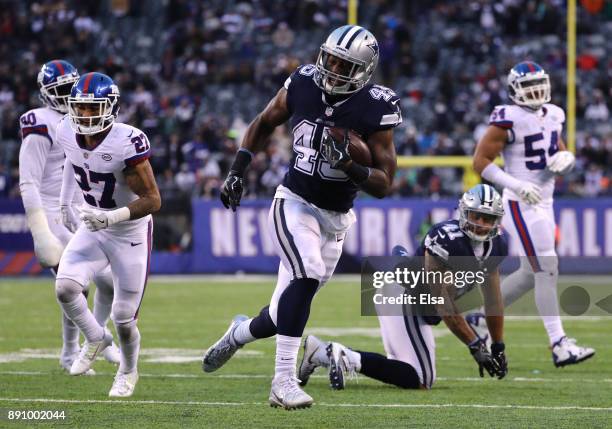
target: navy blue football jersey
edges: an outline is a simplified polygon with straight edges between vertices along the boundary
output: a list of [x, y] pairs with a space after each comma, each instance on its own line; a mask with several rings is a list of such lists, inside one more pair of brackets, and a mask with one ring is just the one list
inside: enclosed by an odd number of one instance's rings
[[[472, 241], [460, 228], [458, 220], [448, 220], [432, 226], [422, 241], [416, 252], [416, 257], [423, 257], [426, 252], [435, 257], [450, 269], [456, 271], [467, 271], [474, 272], [479, 271], [494, 272], [508, 254], [508, 244], [504, 234], [500, 234], [482, 243], [482, 252], [478, 257], [475, 253]], [[425, 306], [419, 309], [425, 316], [426, 323], [437, 325], [441, 320], [433, 306]], [[455, 300], [475, 287], [476, 282], [457, 289]], [[425, 263], [422, 258], [418, 258], [421, 264]]]
[[416, 252], [416, 256], [424, 256], [426, 252], [436, 257], [451, 269], [456, 269], [476, 271], [486, 268], [488, 272], [495, 270], [502, 261], [508, 254], [508, 245], [504, 234], [498, 235], [487, 241], [483, 242], [482, 256], [475, 255], [472, 241], [460, 228], [458, 220], [448, 220], [432, 226], [422, 241]]
[[321, 208], [345, 213], [353, 206], [353, 202], [359, 189], [342, 170], [332, 169], [320, 153], [320, 144], [325, 127], [340, 127], [354, 130], [366, 141], [371, 134], [397, 126], [402, 120], [399, 99], [391, 89], [378, 85], [369, 84], [350, 96], [334, 104], [328, 104], [321, 89], [316, 85], [315, 78], [316, 66], [312, 64], [299, 66], [286, 81], [284, 85], [287, 91], [287, 106], [291, 114], [290, 124], [293, 135], [293, 147], [294, 155], [282, 184], [309, 202]]

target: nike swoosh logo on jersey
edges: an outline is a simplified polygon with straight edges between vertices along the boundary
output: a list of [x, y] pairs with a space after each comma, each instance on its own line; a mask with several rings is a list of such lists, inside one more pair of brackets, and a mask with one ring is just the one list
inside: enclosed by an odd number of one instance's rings
[[443, 234], [439, 231], [437, 232], [439, 236], [443, 239], [447, 236]]
[[138, 246], [138, 245], [142, 244], [142, 242], [136, 243], [132, 243], [132, 242], [130, 243], [132, 247]]

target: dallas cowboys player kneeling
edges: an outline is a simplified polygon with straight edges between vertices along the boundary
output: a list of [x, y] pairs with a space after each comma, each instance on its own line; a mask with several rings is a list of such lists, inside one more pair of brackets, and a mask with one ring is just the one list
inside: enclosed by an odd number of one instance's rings
[[[330, 278], [340, 257], [346, 232], [356, 219], [351, 207], [359, 189], [379, 198], [386, 196], [390, 191], [396, 165], [396, 158], [393, 143], [393, 128], [401, 122], [399, 99], [391, 89], [368, 83], [378, 63], [378, 44], [372, 33], [361, 27], [348, 25], [334, 30], [321, 47], [317, 63], [300, 66], [286, 81], [284, 86], [249, 126], [221, 193], [221, 199], [226, 207], [235, 210], [241, 199], [244, 173], [255, 152], [265, 148], [274, 129], [289, 120], [292, 128], [294, 157], [282, 184], [277, 189], [269, 216], [269, 229], [277, 252], [281, 259], [276, 287], [269, 306], [264, 307], [258, 316], [250, 319], [245, 316], [236, 317], [223, 337], [208, 349], [203, 359], [203, 369], [207, 372], [215, 371], [227, 362], [238, 348], [257, 339], [276, 336], [276, 365], [269, 398], [270, 405], [291, 409], [309, 407], [314, 400], [299, 387], [295, 374], [302, 333], [308, 320], [311, 302], [315, 294]], [[357, 164], [349, 155], [347, 140], [337, 141], [327, 133], [330, 126], [354, 130], [368, 143], [372, 156], [372, 168]]]
[[[345, 385], [345, 375], [358, 372], [374, 379], [404, 388], [431, 388], [436, 378], [435, 355], [435, 343], [431, 325], [437, 325], [442, 319], [456, 337], [466, 344], [479, 368], [480, 377], [484, 377], [484, 371], [501, 379], [507, 374], [507, 362], [503, 337], [503, 304], [501, 299], [499, 270], [498, 266], [507, 254], [507, 243], [499, 228], [504, 212], [501, 197], [490, 185], [477, 185], [465, 193], [459, 202], [460, 219], [447, 221], [434, 225], [428, 232], [410, 265], [413, 270], [423, 266], [426, 272], [439, 271], [445, 274], [459, 270], [479, 270], [487, 274], [482, 285], [487, 323], [493, 341], [490, 351], [485, 344], [472, 330], [458, 311], [455, 300], [475, 287], [476, 283], [459, 288], [452, 284], [428, 284], [425, 288], [440, 290], [444, 303], [432, 308], [415, 311], [413, 306], [403, 305], [402, 316], [386, 315], [377, 307], [383, 342], [387, 356], [369, 352], [353, 350], [337, 342], [325, 342], [311, 335], [304, 340], [304, 353], [298, 375], [303, 385], [318, 366], [329, 368], [330, 386], [335, 389], [343, 389]], [[392, 252], [394, 256], [409, 256], [403, 247], [397, 245]]]

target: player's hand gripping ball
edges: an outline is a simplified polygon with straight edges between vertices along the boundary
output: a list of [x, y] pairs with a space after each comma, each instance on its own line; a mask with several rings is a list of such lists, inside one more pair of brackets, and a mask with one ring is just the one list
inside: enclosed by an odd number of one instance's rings
[[348, 129], [337, 127], [333, 127], [326, 129], [321, 145], [321, 152], [332, 168], [341, 168], [351, 160], [363, 166], [368, 167], [372, 167], [372, 157], [370, 149], [362, 138], [356, 133]]

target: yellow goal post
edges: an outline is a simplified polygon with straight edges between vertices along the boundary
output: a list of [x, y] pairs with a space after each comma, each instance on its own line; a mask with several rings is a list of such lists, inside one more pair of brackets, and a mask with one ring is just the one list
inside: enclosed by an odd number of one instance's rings
[[[575, 153], [575, 136], [576, 130], [575, 113], [576, 57], [576, 0], [568, 0], [567, 9], [567, 103], [567, 146], [570, 151]], [[402, 169], [413, 168], [439, 167], [458, 168], [463, 168], [463, 186], [465, 191], [480, 182], [480, 176], [472, 169], [472, 157], [468, 156], [397, 156], [397, 166]], [[347, 11], [349, 24], [356, 25], [358, 21], [358, 0], [348, 0]], [[497, 158], [495, 162], [500, 166], [504, 163], [501, 158]]]
[[[481, 182], [480, 176], [473, 170], [472, 165], [473, 158], [470, 156], [397, 156], [397, 166], [402, 169], [415, 168], [438, 167], [459, 168], [463, 168], [463, 186], [465, 190]], [[502, 159], [498, 157], [495, 162], [499, 165], [503, 165]]]

